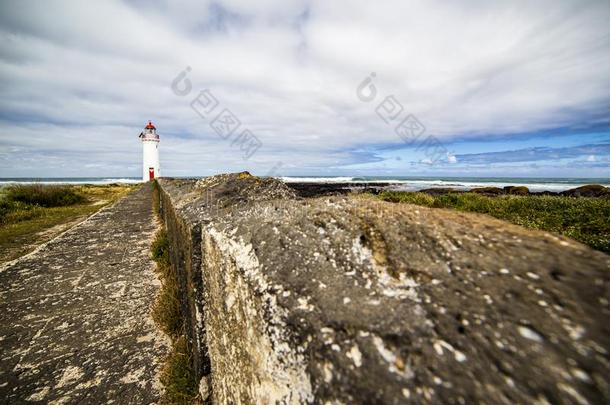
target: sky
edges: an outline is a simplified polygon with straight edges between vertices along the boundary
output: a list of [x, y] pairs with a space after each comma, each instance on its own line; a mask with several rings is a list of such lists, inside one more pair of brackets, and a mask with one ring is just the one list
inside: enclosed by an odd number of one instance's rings
[[224, 1], [156, 0], [55, 1], [0, 0], [0, 177], [140, 177], [142, 150], [138, 135], [150, 119], [160, 135], [161, 174], [165, 176], [199, 176], [246, 170], [256, 175], [591, 177], [610, 177], [610, 1], [577, 0], [503, 1], [229, 0]]

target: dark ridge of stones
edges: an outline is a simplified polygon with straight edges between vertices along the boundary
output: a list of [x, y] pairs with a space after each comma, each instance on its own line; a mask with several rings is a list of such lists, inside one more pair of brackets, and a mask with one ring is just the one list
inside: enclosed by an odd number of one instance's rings
[[530, 192], [528, 188], [524, 186], [507, 186], [503, 187], [504, 194], [515, 195], [520, 195], [525, 196], [530, 194]]
[[[264, 182], [239, 174], [193, 182], [159, 180], [164, 213], [173, 226], [168, 226], [173, 249], [188, 249], [198, 260], [180, 265], [189, 269], [178, 274], [201, 279], [195, 288], [186, 283], [184, 311], [191, 311], [193, 341], [205, 342], [204, 347], [193, 345], [194, 355], [207, 359], [211, 367], [201, 374], [201, 395], [218, 403], [390, 403], [600, 403], [609, 403], [610, 341], [610, 257], [571, 240], [538, 231], [532, 231], [485, 216], [347, 196], [300, 199], [278, 181]], [[223, 202], [216, 204], [213, 196], [220, 196]]]
[[420, 190], [420, 192], [432, 195], [439, 195], [453, 193], [463, 193], [466, 191], [452, 188], [442, 188], [438, 187], [440, 188], [432, 188]]
[[565, 191], [560, 193], [561, 195], [575, 197], [601, 197], [605, 196], [610, 195], [610, 189], [601, 185], [592, 184], [594, 185], [587, 185]]
[[[423, 189], [418, 191], [419, 192], [435, 196], [446, 194], [471, 192], [488, 196], [513, 195], [522, 196], [533, 195], [584, 197], [604, 197], [610, 194], [610, 189], [600, 185], [587, 185], [561, 192], [545, 191], [532, 192], [526, 186], [506, 186], [502, 188], [496, 187], [478, 187], [467, 190], [458, 189], [447, 187], [440, 187]], [[399, 183], [314, 183], [305, 182], [301, 183], [286, 183], [287, 186], [295, 192], [298, 197], [307, 198], [346, 195], [352, 193], [365, 193], [378, 194], [384, 191], [389, 191], [400, 190], [402, 185]]]
[[497, 195], [504, 194], [504, 190], [500, 188], [496, 187], [477, 187], [479, 188], [474, 188], [469, 190], [469, 192], [478, 194], [493, 195]]

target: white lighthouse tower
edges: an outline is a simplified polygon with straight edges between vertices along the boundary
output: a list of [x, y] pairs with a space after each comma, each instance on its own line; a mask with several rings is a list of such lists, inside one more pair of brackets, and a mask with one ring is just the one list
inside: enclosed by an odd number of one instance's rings
[[159, 149], [159, 143], [160, 141], [159, 136], [156, 132], [156, 127], [149, 121], [144, 130], [139, 136], [142, 142], [143, 148], [143, 181], [149, 181], [160, 176]]

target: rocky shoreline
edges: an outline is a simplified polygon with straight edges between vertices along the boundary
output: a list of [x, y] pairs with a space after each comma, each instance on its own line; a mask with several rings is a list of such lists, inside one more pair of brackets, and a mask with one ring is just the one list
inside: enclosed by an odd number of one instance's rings
[[[437, 195], [451, 193], [463, 193], [470, 192], [489, 196], [510, 195], [530, 196], [541, 195], [577, 197], [602, 197], [610, 195], [610, 188], [595, 184], [590, 184], [560, 192], [546, 191], [535, 192], [531, 191], [525, 186], [507, 186], [502, 188], [496, 187], [481, 187], [469, 189], [443, 188], [430, 188], [416, 191], [432, 195]], [[314, 197], [337, 195], [343, 195], [355, 192], [378, 194], [385, 191], [396, 191], [402, 184], [389, 182], [383, 183], [376, 182], [366, 183], [352, 183], [348, 182], [338, 183], [291, 182], [286, 184], [289, 188], [293, 189], [298, 196], [307, 198]]]

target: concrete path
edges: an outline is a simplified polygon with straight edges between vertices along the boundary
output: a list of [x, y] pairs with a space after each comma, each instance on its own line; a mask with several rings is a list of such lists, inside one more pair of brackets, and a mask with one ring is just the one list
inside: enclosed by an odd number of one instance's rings
[[152, 211], [150, 186], [146, 185], [109, 207], [104, 209], [34, 253], [0, 270], [0, 403], [19, 403], [30, 401], [49, 403], [124, 403], [145, 404], [158, 402], [162, 388], [157, 377], [161, 363], [169, 348], [169, 343], [150, 318], [150, 309], [160, 285], [154, 273], [154, 264], [149, 258], [149, 246], [157, 227]]

